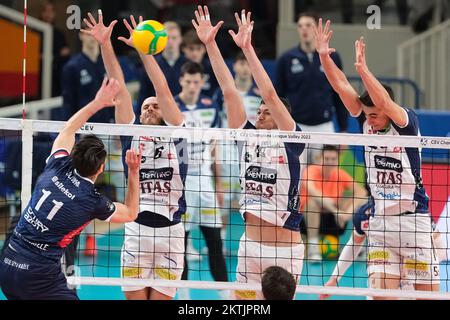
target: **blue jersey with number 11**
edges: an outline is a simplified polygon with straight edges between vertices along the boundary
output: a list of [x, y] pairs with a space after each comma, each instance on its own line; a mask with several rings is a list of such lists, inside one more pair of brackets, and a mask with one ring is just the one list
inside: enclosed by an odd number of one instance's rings
[[19, 254], [25, 251], [27, 255], [31, 254], [37, 259], [59, 261], [66, 247], [89, 223], [92, 219], [108, 220], [115, 211], [114, 203], [97, 192], [92, 181], [79, 175], [73, 166], [71, 158], [66, 150], [57, 150], [50, 155], [44, 171], [38, 179], [30, 201], [22, 214], [19, 222], [14, 231], [9, 244], [10, 248]]

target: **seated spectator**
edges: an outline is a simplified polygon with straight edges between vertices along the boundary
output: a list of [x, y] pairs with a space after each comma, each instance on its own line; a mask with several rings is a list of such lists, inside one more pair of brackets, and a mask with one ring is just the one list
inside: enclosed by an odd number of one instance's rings
[[334, 146], [325, 145], [322, 152], [322, 159], [317, 159], [318, 164], [308, 166], [304, 172], [302, 177], [301, 210], [305, 215], [306, 220], [308, 252], [308, 258], [314, 262], [320, 261], [321, 257], [319, 247], [319, 234], [329, 234], [337, 236], [342, 235], [345, 231], [345, 227], [348, 221], [352, 219], [353, 213], [362, 205], [367, 201], [367, 193], [364, 187], [354, 181], [354, 179], [345, 171], [339, 168], [339, 152], [338, 147]]

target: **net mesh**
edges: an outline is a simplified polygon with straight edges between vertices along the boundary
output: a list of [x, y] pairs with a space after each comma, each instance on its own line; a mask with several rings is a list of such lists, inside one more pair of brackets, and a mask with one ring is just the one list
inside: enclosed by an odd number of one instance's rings
[[[258, 278], [267, 266], [277, 264], [290, 270], [297, 278], [299, 298], [316, 299], [318, 294], [330, 294], [345, 297], [385, 296], [393, 298], [449, 298], [447, 269], [449, 180], [450, 176], [449, 160], [450, 138], [399, 136], [383, 136], [244, 130], [154, 127], [126, 125], [87, 124], [78, 132], [96, 134], [103, 140], [108, 152], [105, 170], [96, 182], [97, 190], [115, 202], [124, 202], [127, 187], [122, 160], [123, 136], [130, 137], [136, 145], [150, 142], [144, 139], [151, 137], [151, 144], [167, 144], [168, 154], [152, 149], [155, 158], [162, 155], [171, 169], [184, 161], [192, 168], [185, 180], [186, 213], [180, 217], [182, 230], [172, 226], [166, 235], [161, 228], [132, 227], [96, 220], [81, 234], [72, 258], [66, 255], [64, 265], [71, 284], [78, 285], [79, 293], [95, 299], [105, 294], [98, 286], [111, 286], [108, 298], [122, 298], [120, 287], [124, 290], [149, 286], [169, 288], [216, 289], [218, 299], [225, 290], [235, 290], [250, 299], [260, 287]], [[59, 122], [0, 119], [0, 134], [0, 242], [4, 243], [7, 236], [18, 219], [38, 177], [42, 173], [54, 139], [64, 124]], [[432, 219], [440, 233], [440, 246], [431, 241], [419, 243], [428, 230], [415, 225], [398, 233], [387, 224], [380, 229], [381, 240], [392, 244], [388, 250], [373, 239], [364, 239], [358, 252], [354, 249], [348, 258], [350, 266], [338, 271], [340, 278], [338, 286], [324, 286], [332, 275], [338, 260], [356, 227], [354, 217], [367, 202], [367, 174], [371, 185], [382, 184], [383, 188], [376, 197], [383, 210], [395, 210], [400, 214], [409, 213], [408, 200], [417, 188], [426, 190]], [[154, 167], [141, 174], [141, 195], [147, 191], [154, 199], [169, 199], [177, 190], [175, 185], [168, 185], [168, 175], [152, 162]], [[401, 270], [398, 290], [377, 290], [369, 287], [368, 262], [388, 273], [396, 266]], [[431, 293], [410, 290], [415, 279], [432, 278], [433, 265], [439, 267], [440, 291]], [[407, 181], [406, 173], [415, 171], [414, 162], [407, 152], [414, 149], [421, 149], [422, 180]], [[395, 240], [396, 235], [411, 238], [424, 248], [425, 253], [410, 252], [403, 247], [406, 240]], [[379, 148], [386, 148], [385, 157], [367, 161], [368, 153]], [[281, 231], [255, 222], [254, 216], [286, 228]], [[186, 141], [186, 152], [182, 154], [173, 141]], [[183, 173], [174, 168], [170, 179], [183, 178]], [[239, 210], [247, 212], [247, 237], [243, 238], [246, 226]], [[430, 260], [427, 251], [440, 256], [440, 264]], [[191, 290], [191, 298], [202, 297], [201, 291]], [[294, 213], [298, 209], [303, 215], [302, 223]], [[303, 246], [297, 246], [297, 235], [301, 235]], [[185, 255], [183, 227], [187, 231]], [[399, 260], [389, 260], [395, 253], [399, 253]], [[173, 207], [170, 218], [176, 220]], [[295, 178], [296, 167], [302, 168]], [[261, 237], [260, 243], [250, 238]], [[30, 178], [33, 184], [24, 183]], [[401, 185], [398, 189], [388, 186]], [[260, 161], [258, 169], [254, 161]], [[157, 218], [153, 223], [162, 223]]]

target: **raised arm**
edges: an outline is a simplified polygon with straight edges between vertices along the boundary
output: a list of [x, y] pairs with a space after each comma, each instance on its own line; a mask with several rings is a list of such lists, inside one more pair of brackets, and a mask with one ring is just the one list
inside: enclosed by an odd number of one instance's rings
[[333, 32], [330, 28], [330, 23], [329, 19], [323, 29], [322, 19], [319, 19], [319, 23], [318, 28], [315, 28], [316, 48], [319, 54], [321, 63], [327, 78], [333, 88], [339, 95], [345, 106], [352, 116], [360, 115], [363, 106], [359, 100], [359, 96], [355, 89], [352, 87], [344, 73], [340, 70], [331, 57], [331, 53], [335, 52], [335, 48], [329, 48], [329, 44], [333, 34]]
[[81, 109], [70, 118], [66, 123], [64, 127], [55, 140], [52, 147], [52, 153], [59, 149], [65, 149], [70, 153], [75, 143], [75, 132], [80, 129], [83, 124], [87, 122], [89, 118], [102, 109], [108, 106], [114, 106], [116, 97], [119, 91], [119, 84], [117, 80], [113, 79], [108, 80], [105, 78], [94, 100]]
[[142, 154], [142, 150], [139, 150], [139, 152], [132, 150], [127, 150], [125, 160], [127, 164], [128, 168], [128, 187], [126, 195], [124, 204], [120, 203], [115, 203], [116, 207], [116, 211], [109, 222], [117, 223], [121, 223], [130, 222], [134, 221], [137, 217], [139, 212], [139, 197], [140, 193], [139, 186], [139, 171], [141, 160]]
[[104, 26], [102, 11], [98, 9], [98, 23], [90, 12], [88, 14], [89, 20], [85, 18], [83, 21], [89, 29], [82, 29], [81, 32], [91, 35], [100, 45], [103, 62], [108, 75], [108, 77], [116, 79], [119, 83], [120, 89], [117, 99], [115, 111], [115, 119], [116, 123], [123, 123], [127, 124], [131, 122], [134, 116], [132, 104], [132, 98], [127, 89], [124, 77], [123, 72], [115, 54], [111, 41], [111, 33], [118, 20], [114, 20], [108, 27]]
[[230, 128], [239, 128], [246, 122], [247, 117], [242, 99], [237, 89], [232, 75], [223, 58], [215, 40], [218, 31], [222, 25], [223, 21], [218, 22], [216, 26], [213, 27], [211, 23], [209, 11], [207, 6], [202, 7], [198, 5], [198, 10], [195, 11], [196, 20], [192, 20], [192, 23], [200, 40], [204, 43], [215, 75], [218, 82], [223, 93], [228, 120], [228, 124]]
[[235, 13], [236, 20], [239, 27], [238, 35], [231, 30], [229, 32], [235, 42], [242, 50], [247, 60], [256, 83], [261, 93], [261, 95], [266, 105], [269, 109], [274, 120], [280, 130], [291, 131], [295, 129], [295, 123], [292, 117], [280, 99], [271, 81], [262, 64], [258, 58], [254, 49], [251, 43], [251, 37], [254, 23], [251, 19], [251, 12], [245, 13], [245, 10], [242, 10], [242, 20], [240, 19], [238, 14]]
[[369, 70], [366, 63], [365, 50], [365, 44], [362, 36], [360, 39], [355, 42], [356, 58], [355, 68], [361, 77], [367, 91], [375, 106], [381, 108], [386, 115], [396, 124], [401, 127], [405, 127], [408, 123], [408, 117], [406, 112], [403, 108], [393, 101], [389, 94], [383, 86]]
[[[139, 55], [142, 61], [147, 74], [153, 85], [155, 90], [158, 102], [161, 107], [162, 116], [166, 123], [176, 126], [180, 126], [184, 121], [184, 117], [174, 99], [169, 87], [166, 79], [161, 69], [153, 56], [139, 53]], [[130, 16], [131, 26], [125, 18], [123, 21], [130, 34], [129, 38], [119, 37], [119, 40], [134, 48], [131, 36], [133, 31], [137, 26], [134, 16]], [[138, 22], [142, 22], [142, 17], [140, 17]]]

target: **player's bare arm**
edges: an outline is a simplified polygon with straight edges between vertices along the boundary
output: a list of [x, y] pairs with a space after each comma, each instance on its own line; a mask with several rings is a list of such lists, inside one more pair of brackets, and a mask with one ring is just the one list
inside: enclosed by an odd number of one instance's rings
[[375, 106], [381, 108], [386, 115], [396, 124], [401, 127], [405, 127], [408, 123], [408, 117], [406, 112], [403, 108], [393, 101], [384, 87], [369, 70], [366, 61], [365, 49], [366, 47], [363, 36], [355, 42], [356, 59], [355, 66], [358, 73], [361, 77], [365, 87], [367, 90]]
[[319, 53], [320, 59], [322, 65], [326, 76], [333, 88], [339, 95], [345, 106], [352, 115], [357, 115], [361, 113], [362, 105], [359, 100], [359, 96], [354, 88], [353, 88], [343, 72], [337, 66], [330, 55], [337, 50], [333, 49], [329, 45], [333, 35], [333, 32], [330, 28], [331, 21], [329, 19], [326, 23], [324, 28], [323, 25], [322, 19], [319, 19], [319, 23], [317, 28], [315, 28], [316, 49]]
[[[169, 87], [166, 79], [163, 73], [155, 59], [152, 55], [146, 55], [139, 53], [141, 59], [148, 76], [154, 86], [158, 102], [161, 107], [162, 115], [164, 119], [168, 124], [176, 126], [182, 125], [184, 121], [184, 117], [174, 99]], [[137, 26], [135, 18], [131, 14], [130, 19], [131, 25], [125, 18], [123, 21], [129, 33], [129, 38], [119, 37], [119, 40], [134, 48], [132, 40], [132, 32]], [[139, 22], [143, 21], [142, 15], [139, 18]]]
[[116, 207], [116, 211], [109, 222], [117, 223], [121, 223], [130, 222], [134, 221], [137, 217], [139, 212], [139, 196], [140, 192], [139, 187], [139, 172], [142, 155], [142, 150], [137, 151], [133, 150], [127, 150], [125, 160], [128, 167], [128, 187], [124, 205], [121, 203], [115, 203]]
[[207, 6], [202, 7], [198, 5], [198, 10], [195, 11], [195, 21], [193, 18], [192, 23], [196, 31], [199, 38], [205, 45], [213, 70], [224, 96], [225, 103], [228, 119], [229, 128], [239, 128], [246, 122], [247, 117], [242, 99], [236, 87], [233, 77], [224, 60], [215, 40], [216, 35], [223, 23], [223, 21], [219, 21], [216, 26], [213, 26], [210, 20], [209, 10]]
[[98, 91], [95, 99], [72, 116], [66, 123], [64, 127], [55, 140], [52, 149], [52, 153], [59, 149], [65, 149], [70, 153], [75, 143], [75, 134], [81, 127], [84, 124], [97, 112], [106, 107], [111, 107], [115, 105], [117, 96], [120, 89], [120, 86], [118, 81], [114, 79], [109, 79], [105, 78], [100, 89]]
[[276, 123], [279, 130], [290, 131], [295, 130], [295, 123], [290, 114], [279, 97], [271, 81], [262, 64], [256, 54], [251, 42], [254, 21], [251, 21], [251, 12], [246, 13], [243, 9], [241, 13], [242, 20], [236, 12], [235, 17], [239, 28], [238, 35], [232, 29], [229, 32], [237, 46], [241, 48], [249, 64], [251, 71], [265, 103], [269, 109]]
[[112, 21], [108, 27], [104, 26], [102, 11], [98, 9], [98, 23], [91, 13], [88, 13], [89, 20], [85, 18], [83, 20], [87, 27], [87, 29], [81, 29], [81, 32], [88, 34], [96, 40], [100, 46], [103, 62], [109, 78], [110, 77], [118, 80], [120, 87], [115, 110], [115, 117], [116, 123], [127, 124], [131, 122], [134, 116], [132, 104], [132, 98], [127, 89], [123, 72], [114, 51], [111, 40], [111, 36], [113, 29], [117, 22], [117, 20]]

